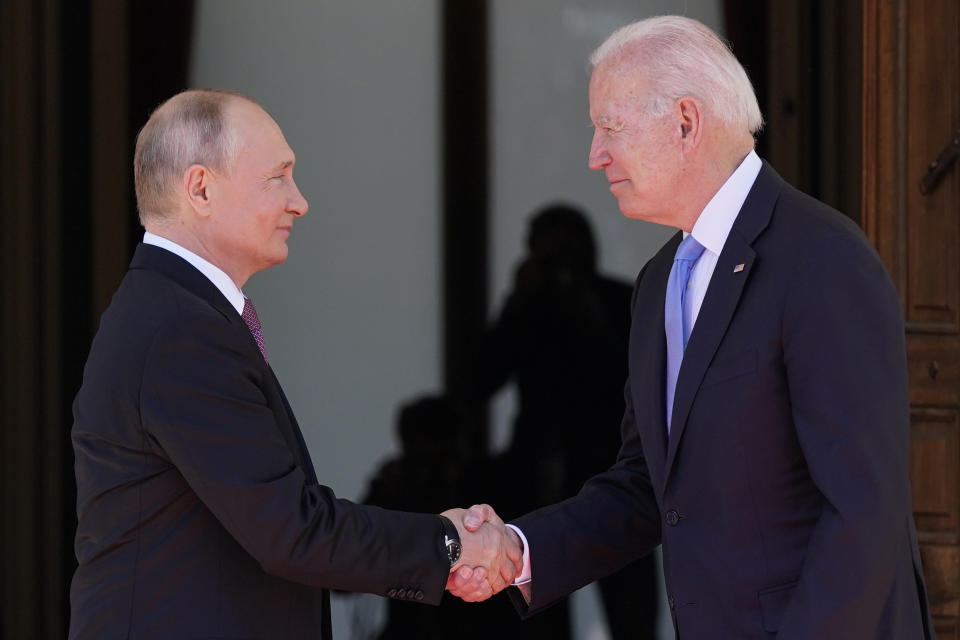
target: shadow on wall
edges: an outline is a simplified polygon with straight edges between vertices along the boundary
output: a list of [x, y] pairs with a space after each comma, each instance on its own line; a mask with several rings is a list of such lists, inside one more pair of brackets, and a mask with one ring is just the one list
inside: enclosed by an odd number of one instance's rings
[[[529, 221], [527, 253], [516, 269], [514, 286], [496, 322], [489, 327], [475, 357], [474, 396], [457, 401], [445, 396], [421, 396], [400, 408], [396, 428], [403, 449], [400, 455], [383, 463], [373, 476], [363, 501], [388, 508], [435, 513], [451, 507], [487, 501], [506, 520], [575, 494], [586, 479], [612, 465], [619, 447], [619, 424], [623, 411], [622, 386], [625, 379], [631, 287], [596, 272], [596, 248], [591, 228], [583, 212], [563, 203], [541, 208]], [[521, 621], [504, 593], [483, 604], [466, 604], [447, 594], [439, 608], [390, 600], [386, 624], [378, 638], [446, 638], [450, 627], [465, 631], [468, 637], [535, 638], [571, 638], [569, 605], [566, 599], [526, 621]], [[657, 625], [657, 567], [652, 554], [599, 582], [610, 638], [654, 639]], [[520, 403], [509, 448], [501, 455], [465, 458], [457, 453], [465, 420], [496, 390], [510, 382], [518, 387]]]

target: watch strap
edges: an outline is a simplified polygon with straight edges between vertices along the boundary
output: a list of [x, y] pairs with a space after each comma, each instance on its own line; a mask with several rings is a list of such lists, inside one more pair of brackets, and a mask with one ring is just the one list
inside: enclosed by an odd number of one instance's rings
[[451, 520], [445, 516], [440, 515], [442, 530], [444, 551], [452, 568], [459, 561], [462, 549], [459, 534], [455, 526]]

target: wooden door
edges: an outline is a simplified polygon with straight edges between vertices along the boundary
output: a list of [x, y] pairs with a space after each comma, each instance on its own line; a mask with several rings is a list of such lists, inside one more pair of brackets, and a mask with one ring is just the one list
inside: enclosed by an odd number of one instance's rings
[[953, 163], [936, 186], [923, 193], [920, 185], [931, 164], [960, 133], [960, 3], [955, 0], [864, 0], [863, 222], [898, 287], [905, 312], [911, 392], [911, 470], [915, 517], [936, 629], [940, 639], [960, 639], [960, 452], [960, 162]]

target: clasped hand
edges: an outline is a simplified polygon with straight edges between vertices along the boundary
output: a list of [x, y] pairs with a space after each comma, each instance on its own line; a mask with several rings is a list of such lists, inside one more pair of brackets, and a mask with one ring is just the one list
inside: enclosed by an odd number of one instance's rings
[[447, 585], [452, 594], [469, 602], [485, 600], [511, 585], [523, 566], [523, 549], [518, 534], [504, 524], [489, 505], [477, 505], [468, 509], [451, 509], [441, 513], [454, 523], [460, 537], [462, 550], [460, 560], [451, 570]]

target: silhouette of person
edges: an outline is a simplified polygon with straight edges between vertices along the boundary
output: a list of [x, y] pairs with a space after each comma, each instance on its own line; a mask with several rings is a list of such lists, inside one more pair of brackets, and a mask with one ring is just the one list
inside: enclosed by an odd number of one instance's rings
[[[434, 511], [450, 504], [469, 504], [488, 499], [490, 492], [487, 486], [466, 486], [465, 478], [491, 478], [503, 471], [502, 463], [485, 456], [468, 460], [457, 453], [465, 416], [464, 411], [450, 398], [444, 395], [424, 395], [405, 403], [398, 411], [396, 429], [401, 445], [401, 454], [382, 463], [369, 482], [363, 503], [393, 509]], [[447, 593], [438, 607], [425, 607], [419, 604], [392, 599], [387, 604], [387, 622], [378, 635], [379, 640], [432, 640], [451, 639], [480, 640], [493, 636], [505, 639], [547, 638], [554, 640], [569, 638], [567, 616], [558, 619], [555, 614], [549, 613], [537, 620], [523, 621], [517, 617], [508, 599], [500, 593], [484, 603], [467, 603]]]
[[[443, 505], [467, 503], [460, 488], [461, 462], [456, 456], [462, 416], [447, 397], [424, 395], [407, 403], [399, 409], [396, 428], [401, 444], [401, 455], [384, 462], [372, 477], [362, 503], [392, 509], [415, 509], [429, 513], [444, 509]], [[387, 624], [378, 637], [382, 640], [421, 638], [427, 640], [449, 637], [443, 621], [454, 619], [445, 610], [467, 608], [471, 606], [447, 594], [439, 607], [425, 607], [420, 604], [393, 599], [388, 601]]]
[[[624, 410], [623, 387], [626, 378], [631, 286], [598, 273], [596, 244], [589, 222], [581, 211], [567, 204], [552, 204], [536, 212], [528, 226], [528, 254], [516, 268], [514, 285], [495, 324], [488, 331], [477, 359], [481, 397], [488, 397], [511, 380], [517, 386], [519, 401], [511, 441], [498, 466], [505, 470], [491, 477], [504, 479], [509, 486], [495, 489], [489, 500], [506, 520], [577, 493], [585, 480], [613, 465], [620, 445], [619, 422]], [[656, 630], [657, 586], [655, 559], [649, 555], [599, 583], [612, 638], [653, 638]], [[532, 620], [551, 614], [558, 633], [569, 637], [569, 616], [565, 602]], [[509, 491], [509, 487], [524, 486], [524, 491]]]

